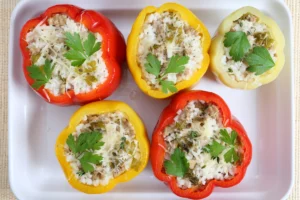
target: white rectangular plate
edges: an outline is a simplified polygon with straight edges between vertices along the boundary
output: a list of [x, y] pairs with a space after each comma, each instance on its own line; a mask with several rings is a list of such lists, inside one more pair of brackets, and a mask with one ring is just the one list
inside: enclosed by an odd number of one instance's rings
[[[22, 70], [22, 59], [19, 47], [19, 34], [22, 26], [29, 19], [38, 15], [50, 6], [61, 3], [70, 3], [86, 9], [93, 9], [101, 12], [113, 21], [126, 38], [137, 15], [144, 6], [151, 5], [159, 6], [164, 2], [160, 0], [133, 0], [127, 1], [121, 0], [49, 1], [30, 0], [32, 1], [21, 1], [14, 10], [11, 20], [9, 55], [9, 171], [10, 185], [16, 197], [23, 200], [60, 199], [161, 199], [173, 199], [177, 198], [165, 185], [154, 177], [150, 165], [137, 177], [128, 183], [120, 184], [110, 192], [100, 195], [88, 195], [78, 192], [69, 185], [56, 159], [54, 149], [56, 139], [61, 130], [67, 125], [70, 117], [79, 106], [61, 107], [49, 104], [33, 92], [26, 82]], [[230, 1], [217, 0], [201, 1], [184, 0], [180, 3], [191, 9], [205, 24], [213, 35], [221, 21], [233, 11], [243, 6], [250, 5], [259, 9], [276, 20], [285, 35], [286, 41], [285, 53], [286, 57], [286, 64], [279, 77], [272, 83], [251, 91], [233, 90], [217, 82], [209, 70], [204, 77], [194, 88], [212, 91], [223, 97], [230, 107], [232, 112], [241, 122], [247, 131], [253, 146], [253, 159], [243, 181], [238, 185], [229, 189], [215, 188], [213, 193], [208, 199], [230, 200], [241, 199], [282, 199], [286, 198], [293, 184], [294, 160], [293, 71], [292, 32], [291, 17], [287, 8], [283, 2], [274, 0]], [[155, 100], [143, 94], [137, 87], [125, 65], [122, 82], [119, 88], [109, 99], [122, 100], [134, 108], [146, 124], [150, 140], [153, 129], [163, 108], [168, 104], [169, 100]]]

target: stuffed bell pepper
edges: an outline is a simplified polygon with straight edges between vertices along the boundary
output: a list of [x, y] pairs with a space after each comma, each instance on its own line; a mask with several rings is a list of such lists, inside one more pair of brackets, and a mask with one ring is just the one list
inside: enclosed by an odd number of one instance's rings
[[131, 32], [128, 38], [127, 51], [127, 59], [130, 70], [136, 83], [143, 92], [152, 97], [160, 99], [168, 97], [179, 91], [190, 87], [198, 81], [207, 70], [209, 62], [208, 49], [211, 41], [209, 33], [207, 29], [201, 21], [188, 9], [178, 4], [172, 3], [167, 3], [158, 8], [151, 6], [145, 8], [141, 11], [133, 25]]
[[232, 116], [230, 111], [223, 99], [216, 94], [204, 91], [189, 91], [180, 93], [174, 97], [170, 104], [164, 109], [157, 124], [153, 134], [151, 148], [151, 158], [152, 168], [156, 177], [167, 184], [174, 193], [179, 196], [192, 199], [201, 199], [207, 197], [212, 193], [214, 186], [225, 187], [230, 187], [236, 185], [243, 179], [252, 156], [252, 146], [242, 125]]
[[218, 28], [216, 36], [213, 39], [210, 50], [211, 62], [211, 69], [218, 79], [226, 85], [233, 88], [246, 89], [254, 89], [260, 86], [268, 83], [274, 80], [278, 76], [284, 65], [285, 60], [284, 51], [285, 39], [279, 27], [274, 20], [266, 16], [258, 10], [252, 7], [244, 7], [227, 16]]
[[101, 101], [88, 104], [80, 108], [71, 118], [68, 126], [62, 131], [57, 140], [56, 147], [56, 155], [68, 181], [77, 190], [90, 194], [103, 193], [109, 191], [117, 184], [121, 182], [125, 182], [130, 180], [136, 176], [144, 169], [148, 162], [149, 154], [149, 144], [145, 128], [141, 120], [132, 108], [123, 102], [113, 101]]
[[122, 35], [111, 21], [101, 14], [91, 10], [86, 10], [70, 5], [57, 5], [47, 9], [45, 12], [38, 17], [30, 20], [23, 26], [20, 36], [20, 45], [23, 56], [23, 70], [27, 81], [34, 90], [48, 102], [59, 105], [82, 104], [92, 101], [104, 99], [112, 93], [119, 85], [121, 70], [120, 65], [125, 60], [126, 46]]

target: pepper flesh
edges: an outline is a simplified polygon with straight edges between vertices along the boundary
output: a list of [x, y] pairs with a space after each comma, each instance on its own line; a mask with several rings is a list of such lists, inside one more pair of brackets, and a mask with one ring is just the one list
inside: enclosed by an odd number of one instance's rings
[[28, 44], [26, 41], [26, 37], [27, 33], [36, 27], [39, 23], [45, 24], [48, 18], [56, 14], [64, 14], [68, 16], [76, 22], [82, 24], [90, 31], [94, 33], [99, 33], [103, 39], [101, 47], [103, 53], [102, 56], [108, 71], [108, 76], [106, 80], [96, 88], [86, 93], [75, 94], [73, 90], [67, 90], [64, 94], [57, 96], [54, 95], [43, 86], [37, 90], [33, 88], [36, 92], [48, 102], [54, 104], [64, 106], [74, 104], [82, 104], [97, 100], [103, 99], [109, 96], [119, 85], [121, 77], [121, 63], [125, 60], [126, 54], [126, 45], [123, 36], [120, 32], [110, 20], [101, 14], [91, 10], [84, 10], [72, 5], [56, 5], [49, 8], [38, 17], [27, 21], [23, 27], [20, 34], [20, 46], [23, 57], [23, 70], [26, 80], [31, 85], [35, 82], [29, 75], [28, 71], [26, 68], [33, 64], [31, 59], [31, 55], [29, 49], [27, 49]]
[[[260, 86], [271, 82], [276, 79], [282, 69], [284, 65], [285, 59], [284, 52], [285, 40], [283, 34], [275, 21], [261, 12], [255, 8], [247, 6], [249, 7], [244, 7], [234, 12], [224, 19], [220, 25], [215, 36], [212, 41], [210, 49], [210, 55], [211, 59], [210, 68], [217, 78], [223, 83], [229, 87], [233, 88], [246, 89], [254, 89]], [[227, 72], [227, 68], [223, 67], [221, 60], [224, 53], [224, 46], [223, 42], [225, 33], [229, 32], [231, 28], [234, 21], [238, 19], [246, 13], [252, 14], [258, 17], [258, 22], [266, 24], [270, 33], [271, 38], [274, 39], [274, 43], [275, 49], [277, 55], [277, 59], [275, 63], [275, 66], [261, 75], [259, 75], [257, 81], [245, 82], [239, 82], [232, 78], [230, 76]]]
[[207, 70], [209, 63], [209, 58], [208, 51], [211, 41], [211, 39], [208, 31], [204, 24], [188, 9], [178, 4], [174, 3], [167, 3], [158, 8], [151, 6], [146, 7], [140, 12], [133, 25], [131, 32], [128, 37], [127, 54], [127, 60], [129, 68], [134, 79], [137, 84], [142, 91], [146, 94], [152, 97], [159, 99], [163, 99], [169, 97], [175, 93], [164, 93], [160, 90], [155, 90], [150, 87], [142, 77], [142, 72], [141, 68], [138, 63], [137, 59], [137, 55], [139, 42], [139, 35], [140, 33], [147, 15], [156, 12], [160, 13], [168, 11], [178, 12], [183, 20], [185, 21], [193, 28], [201, 34], [202, 38], [202, 42], [201, 42], [203, 50], [203, 59], [201, 64], [201, 68], [196, 71], [190, 79], [184, 81], [178, 82], [175, 86], [178, 91], [188, 88], [195, 84], [204, 74]]
[[[148, 162], [149, 156], [149, 142], [147, 136], [146, 130], [141, 120], [134, 110], [124, 103], [119, 101], [105, 101], [94, 102], [83, 106], [73, 114], [70, 120], [69, 124], [60, 134], [57, 139], [55, 150], [56, 152], [56, 156], [60, 164], [69, 183], [76, 189], [85, 193], [91, 194], [95, 194], [104, 193], [114, 188], [118, 183], [122, 182], [126, 182], [132, 179], [140, 173], [141, 173], [146, 166]], [[76, 130], [76, 127], [80, 122], [84, 116], [89, 115], [100, 114], [110, 112], [114, 112], [116, 111], [120, 111], [124, 113], [133, 126], [136, 134], [136, 139], [138, 140], [140, 149], [141, 155], [138, 166], [130, 169], [119, 176], [109, 181], [108, 185], [103, 186], [99, 185], [99, 186], [86, 185], [82, 183], [74, 176], [73, 171], [70, 165], [66, 160], [64, 153], [64, 146], [69, 135]]]
[[[175, 194], [182, 197], [193, 199], [201, 199], [207, 197], [212, 193], [214, 186], [224, 187], [224, 188], [233, 186], [239, 183], [243, 178], [245, 174], [252, 157], [252, 146], [244, 129], [237, 119], [232, 116], [228, 107], [222, 98], [214, 93], [203, 91], [188, 91], [177, 94], [170, 103], [163, 111], [153, 133], [151, 147], [151, 161], [153, 172], [158, 179], [166, 183]], [[165, 173], [163, 165], [165, 158], [165, 153], [166, 145], [164, 141], [163, 134], [164, 128], [174, 122], [174, 118], [177, 114], [178, 110], [184, 109], [188, 102], [194, 100], [199, 100], [216, 105], [219, 109], [222, 116], [222, 122], [225, 127], [229, 127], [236, 131], [240, 140], [241, 146], [243, 153], [241, 159], [241, 164], [237, 166], [235, 176], [229, 180], [210, 180], [206, 185], [199, 187], [201, 188], [194, 187], [187, 189], [182, 189], [178, 187], [176, 177], [169, 175]]]

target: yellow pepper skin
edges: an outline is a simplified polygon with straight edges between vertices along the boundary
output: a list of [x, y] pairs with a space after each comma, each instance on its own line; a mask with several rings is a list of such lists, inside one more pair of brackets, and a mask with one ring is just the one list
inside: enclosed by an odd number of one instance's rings
[[[211, 59], [210, 68], [217, 78], [223, 83], [229, 87], [233, 88], [244, 89], [254, 89], [262, 85], [269, 83], [277, 78], [284, 65], [285, 61], [284, 51], [285, 41], [283, 34], [276, 22], [272, 19], [261, 12], [255, 8], [247, 6], [249, 7], [243, 7], [226, 17], [220, 25], [215, 36], [212, 41], [212, 44], [210, 50], [210, 55]], [[229, 32], [231, 28], [234, 21], [238, 19], [244, 14], [251, 13], [259, 18], [259, 23], [263, 23], [267, 25], [269, 31], [272, 39], [274, 39], [274, 45], [277, 56], [277, 59], [274, 67], [262, 74], [258, 76], [257, 81], [240, 82], [231, 77], [227, 72], [227, 68], [223, 67], [221, 60], [224, 53], [224, 46], [223, 42], [225, 33]]]
[[179, 13], [182, 19], [186, 21], [187, 23], [201, 34], [202, 38], [203, 58], [200, 69], [196, 71], [190, 79], [185, 81], [178, 82], [175, 86], [178, 91], [189, 88], [197, 82], [204, 74], [208, 70], [209, 60], [208, 50], [211, 42], [211, 38], [207, 29], [203, 23], [188, 9], [178, 4], [174, 3], [167, 3], [158, 8], [151, 6], [146, 7], [140, 12], [133, 25], [131, 32], [128, 37], [127, 50], [127, 60], [129, 68], [134, 79], [137, 84], [142, 91], [146, 94], [154, 98], [159, 99], [163, 99], [175, 94], [176, 93], [170, 93], [166, 94], [159, 90], [155, 90], [150, 87], [142, 77], [142, 72], [137, 60], [137, 56], [139, 41], [139, 35], [142, 29], [145, 20], [148, 14], [155, 13], [153, 12], [161, 13], [165, 11], [173, 11]]
[[[56, 145], [55, 149], [57, 158], [61, 166], [68, 181], [72, 187], [82, 192], [89, 194], [95, 194], [104, 193], [114, 188], [118, 183], [122, 182], [126, 182], [130, 180], [136, 176], [143, 171], [146, 166], [148, 162], [149, 156], [149, 142], [147, 136], [146, 130], [141, 120], [134, 110], [124, 103], [119, 101], [100, 101], [98, 102], [94, 102], [83, 106], [73, 114], [70, 120], [69, 124], [60, 134], [57, 139]], [[106, 113], [109, 112], [113, 112], [116, 111], [120, 111], [124, 113], [133, 126], [136, 133], [136, 138], [139, 142], [139, 146], [141, 154], [141, 158], [138, 166], [125, 172], [116, 178], [110, 180], [109, 184], [105, 186], [98, 186], [86, 185], [80, 182], [74, 175], [72, 169], [70, 165], [66, 160], [64, 153], [64, 146], [69, 135], [74, 132], [76, 127], [80, 122], [85, 115]]]

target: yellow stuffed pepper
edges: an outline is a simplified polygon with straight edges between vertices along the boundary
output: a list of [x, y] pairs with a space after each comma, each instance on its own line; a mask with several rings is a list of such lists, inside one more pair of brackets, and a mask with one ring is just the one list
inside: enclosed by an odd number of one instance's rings
[[113, 101], [102, 101], [88, 104], [80, 108], [71, 118], [68, 126], [62, 131], [57, 140], [56, 147], [56, 155], [68, 181], [74, 188], [84, 193], [93, 194], [104, 193], [114, 188], [115, 185], [121, 182], [125, 182], [130, 180], [136, 176], [146, 167], [149, 156], [149, 144], [145, 128], [141, 120], [132, 108], [123, 102]]
[[210, 53], [211, 60], [210, 67], [212, 71], [220, 81], [231, 88], [246, 89], [254, 89], [260, 86], [268, 83], [276, 79], [284, 65], [285, 59], [284, 52], [285, 40], [283, 34], [275, 21], [258, 10], [252, 7], [244, 7], [227, 16], [218, 28], [216, 36], [213, 38]]
[[127, 59], [129, 67], [135, 81], [141, 90], [148, 95], [155, 98], [160, 99], [166, 98], [181, 90], [191, 87], [194, 84], [202, 77], [207, 70], [209, 63], [209, 58], [208, 51], [211, 40], [208, 30], [200, 20], [188, 9], [178, 4], [172, 3], [167, 3], [158, 8], [151, 6], [145, 8], [141, 11], [133, 25], [131, 32], [128, 37], [127, 52]]

